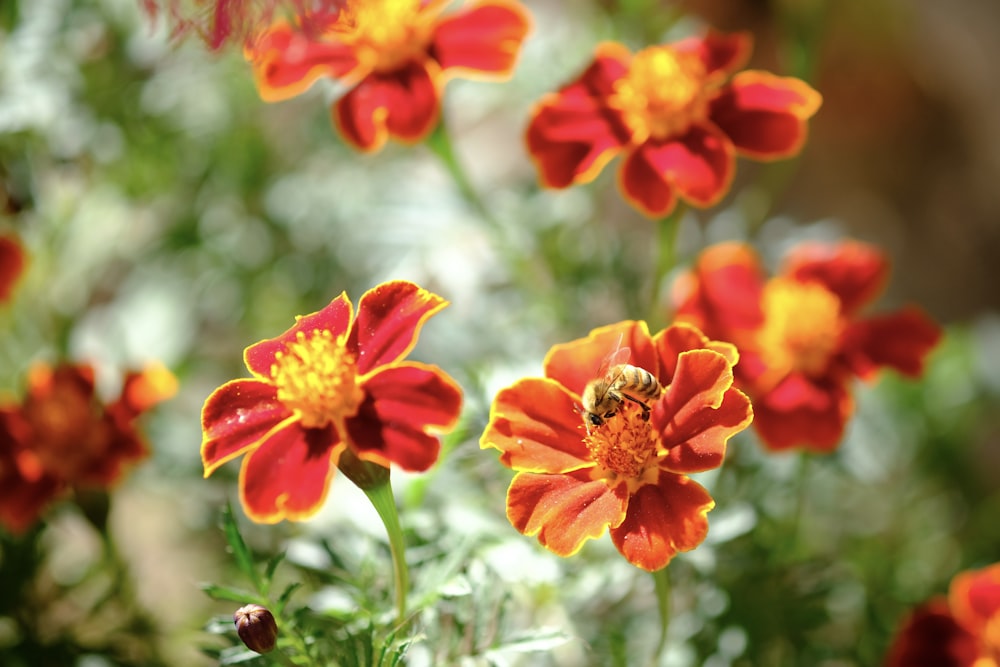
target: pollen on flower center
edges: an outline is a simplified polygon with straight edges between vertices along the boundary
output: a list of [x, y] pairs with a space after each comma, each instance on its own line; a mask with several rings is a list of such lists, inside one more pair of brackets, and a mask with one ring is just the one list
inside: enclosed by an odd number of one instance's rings
[[616, 82], [609, 104], [621, 112], [625, 123], [631, 131], [633, 142], [639, 144], [650, 138], [664, 138], [682, 133], [694, 122], [707, 116], [707, 92], [705, 66], [695, 54], [679, 53], [665, 45], [642, 50], [633, 57], [627, 75]]
[[775, 278], [768, 282], [763, 293], [764, 326], [758, 335], [758, 343], [767, 366], [782, 377], [789, 372], [798, 371], [813, 375], [821, 374], [826, 368], [830, 358], [837, 346], [843, 327], [839, 298], [819, 283], [802, 283], [791, 279]]
[[348, 0], [346, 6], [341, 11], [334, 29], [343, 41], [354, 46], [357, 57], [365, 64], [375, 70], [386, 71], [394, 69], [423, 52], [431, 36], [431, 17], [433, 13], [421, 8], [421, 0]]
[[346, 348], [346, 335], [335, 337], [330, 331], [316, 329], [307, 336], [305, 332], [297, 332], [295, 340], [287, 344], [284, 350], [277, 352], [271, 368], [271, 377], [277, 388], [277, 398], [282, 404], [299, 415], [303, 427], [316, 428], [340, 422], [345, 418], [356, 414], [365, 395], [356, 382], [356, 359]]
[[[649, 421], [642, 418], [642, 411], [636, 406], [628, 403], [614, 417], [607, 419], [603, 425], [592, 429], [583, 440], [597, 465], [596, 476], [607, 479], [611, 487], [619, 482], [626, 482], [632, 487], [637, 487], [656, 479], [656, 459], [657, 439]], [[652, 473], [652, 480], [646, 478]]]

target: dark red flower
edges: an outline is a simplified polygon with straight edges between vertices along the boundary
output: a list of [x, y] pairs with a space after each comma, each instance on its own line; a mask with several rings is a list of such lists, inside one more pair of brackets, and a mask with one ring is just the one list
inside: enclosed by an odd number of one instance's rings
[[27, 261], [24, 251], [20, 243], [14, 236], [0, 236], [0, 303], [10, 300], [14, 287], [24, 271]]

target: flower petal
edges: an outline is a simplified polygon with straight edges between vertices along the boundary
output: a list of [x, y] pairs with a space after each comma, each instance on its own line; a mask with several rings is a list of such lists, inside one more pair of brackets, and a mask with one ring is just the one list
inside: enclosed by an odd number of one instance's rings
[[907, 376], [916, 378], [922, 374], [927, 356], [940, 340], [942, 335], [941, 328], [917, 307], [909, 307], [892, 314], [874, 317], [855, 323], [845, 333], [842, 343], [843, 354], [852, 370], [862, 378], [872, 378], [879, 367], [887, 366]]
[[346, 420], [346, 429], [353, 448], [359, 458], [388, 467], [392, 462], [408, 471], [425, 471], [436, 462], [440, 449], [439, 438], [428, 434], [428, 430], [441, 431], [453, 428], [461, 413], [462, 391], [450, 377], [436, 367], [410, 362], [384, 368], [370, 376], [361, 386], [367, 395], [357, 415]]
[[202, 411], [202, 423], [203, 435], [201, 454], [206, 477], [221, 465], [258, 445], [263, 438], [281, 422], [293, 416], [277, 399], [275, 387], [258, 380], [248, 379], [238, 379], [220, 386], [207, 398]]
[[744, 66], [750, 56], [753, 41], [750, 33], [744, 32], [727, 34], [714, 30], [709, 30], [704, 37], [693, 37], [681, 40], [671, 45], [674, 50], [680, 53], [697, 53], [705, 66], [707, 76], [727, 75], [738, 70]]
[[949, 588], [948, 599], [950, 607], [955, 618], [963, 627], [980, 636], [990, 633], [989, 626], [994, 626], [1000, 614], [1000, 562], [980, 569], [963, 571], [953, 578]]
[[618, 187], [625, 199], [644, 215], [653, 218], [659, 218], [670, 214], [676, 206], [676, 196], [673, 188], [651, 164], [639, 150], [634, 150], [626, 156], [618, 173]]
[[338, 442], [333, 428], [319, 429], [303, 429], [297, 423], [289, 422], [284, 427], [272, 431], [256, 450], [247, 455], [241, 468], [239, 485], [241, 502], [248, 517], [257, 523], [276, 523], [284, 519], [303, 520], [315, 514], [323, 503], [344, 445]]
[[841, 312], [846, 315], [853, 315], [863, 306], [873, 301], [883, 289], [889, 273], [889, 262], [883, 253], [873, 246], [858, 242], [849, 241], [836, 244], [812, 243], [800, 243], [785, 259], [781, 273], [802, 282], [817, 281], [841, 299]]
[[714, 351], [722, 355], [731, 366], [735, 366], [739, 360], [739, 354], [736, 347], [730, 343], [711, 340], [695, 326], [681, 322], [670, 326], [654, 336], [654, 343], [660, 363], [658, 376], [664, 386], [669, 385], [675, 374], [679, 358], [682, 353], [690, 350], [705, 349]]
[[942, 599], [936, 599], [917, 608], [906, 618], [897, 632], [886, 658], [885, 667], [913, 667], [917, 665], [931, 665], [944, 667], [974, 665], [980, 654], [977, 638], [964, 629], [950, 613], [947, 603]]
[[577, 553], [586, 540], [600, 537], [608, 527], [617, 525], [623, 520], [628, 499], [626, 484], [619, 485], [612, 491], [603, 480], [591, 480], [587, 469], [563, 474], [540, 474], [520, 472], [512, 480], [507, 497], [507, 516], [513, 526], [527, 536], [537, 535], [539, 542], [555, 554], [565, 557]]
[[287, 99], [303, 93], [317, 80], [325, 76], [337, 79], [354, 77], [360, 64], [355, 55], [353, 47], [337, 41], [313, 41], [283, 20], [250, 42], [244, 56], [252, 63], [255, 80], [261, 98], [266, 101], [277, 101]]
[[15, 238], [0, 236], [0, 302], [8, 301], [16, 283], [23, 272], [26, 264], [25, 254], [19, 242]]
[[176, 394], [178, 387], [177, 378], [166, 367], [159, 363], [150, 363], [143, 370], [129, 372], [124, 379], [121, 394], [120, 403], [130, 417], [135, 417], [147, 411], [157, 404], [170, 398]]
[[705, 540], [708, 530], [707, 514], [716, 504], [706, 489], [687, 477], [660, 470], [658, 483], [644, 485], [630, 498], [625, 519], [619, 526], [611, 529], [611, 537], [616, 547], [630, 563], [651, 572], [666, 566], [677, 552], [692, 550]]
[[511, 74], [522, 43], [530, 28], [531, 22], [528, 13], [519, 2], [494, 0], [448, 15], [437, 24], [430, 49], [432, 55], [440, 64], [444, 72], [449, 75], [460, 74], [465, 77], [482, 78], [488, 74], [495, 78], [507, 78]]
[[820, 94], [803, 81], [792, 77], [780, 77], [764, 71], [744, 71], [734, 76], [732, 80], [711, 103], [709, 117], [730, 139], [740, 154], [759, 160], [772, 160], [789, 157], [799, 153], [807, 138], [808, 130], [806, 120], [815, 114], [822, 102]]
[[295, 340], [297, 333], [301, 331], [310, 334], [315, 330], [330, 330], [335, 337], [347, 332], [351, 322], [353, 307], [346, 294], [342, 293], [323, 309], [310, 315], [296, 317], [296, 324], [277, 337], [261, 341], [245, 349], [244, 360], [248, 369], [259, 378], [266, 379], [270, 377], [271, 368], [275, 361], [275, 354], [286, 347], [287, 343]]
[[420, 330], [426, 320], [449, 304], [443, 298], [412, 283], [404, 281], [390, 281], [379, 285], [368, 291], [359, 300], [358, 311], [348, 344], [350, 349], [358, 351], [357, 366], [359, 375], [363, 375], [379, 367], [402, 359], [416, 344]]
[[761, 305], [761, 299], [766, 277], [757, 255], [748, 244], [730, 242], [713, 245], [700, 253], [692, 272], [683, 276], [674, 283], [672, 298], [676, 306], [675, 319], [692, 323], [711, 337], [731, 341], [733, 331], [752, 330], [763, 324], [764, 317]]
[[792, 373], [772, 390], [762, 395], [753, 394], [754, 426], [767, 448], [773, 451], [782, 451], [800, 446], [818, 453], [828, 453], [834, 450], [842, 438], [846, 422], [853, 410], [853, 400], [841, 382], [829, 378], [812, 381], [800, 374]]
[[500, 462], [518, 471], [560, 473], [592, 466], [590, 454], [583, 442], [584, 431], [582, 418], [572, 396], [559, 384], [553, 380], [540, 378], [526, 378], [499, 392], [493, 402], [489, 422], [480, 440], [480, 448], [493, 447], [501, 452]]
[[652, 425], [659, 432], [662, 446], [668, 451], [661, 463], [666, 469], [677, 472], [697, 472], [715, 468], [722, 464], [729, 438], [747, 427], [754, 417], [748, 397], [732, 387], [733, 379], [732, 368], [725, 356], [710, 350], [690, 350], [680, 355], [673, 381], [653, 407]]
[[398, 69], [384, 72], [372, 72], [335, 104], [333, 118], [342, 135], [353, 146], [362, 152], [374, 152], [380, 150], [390, 135], [407, 143], [414, 143], [424, 138], [437, 123], [439, 112], [439, 98], [438, 85], [428, 68], [432, 63], [409, 62]]
[[622, 123], [617, 112], [605, 106], [605, 100], [613, 91], [613, 84], [626, 73], [630, 54], [624, 46], [616, 43], [604, 43], [597, 47], [594, 60], [581, 77], [561, 89], [542, 98], [532, 111], [526, 137], [528, 152], [539, 171], [542, 185], [551, 188], [562, 188], [591, 181], [630, 139], [630, 134]]
[[654, 372], [659, 366], [647, 326], [644, 321], [624, 321], [619, 323], [597, 328], [591, 331], [587, 338], [579, 339], [567, 343], [557, 344], [551, 348], [543, 363], [545, 377], [555, 380], [577, 396], [582, 395], [585, 386], [604, 372], [610, 356], [621, 347], [628, 347], [630, 353], [627, 363]]

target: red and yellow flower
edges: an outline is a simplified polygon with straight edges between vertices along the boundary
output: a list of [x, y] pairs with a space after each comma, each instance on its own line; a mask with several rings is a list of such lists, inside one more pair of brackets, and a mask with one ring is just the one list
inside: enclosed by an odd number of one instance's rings
[[762, 160], [777, 160], [798, 154], [807, 136], [806, 122], [819, 108], [822, 96], [803, 81], [754, 70], [739, 72], [750, 55], [751, 39], [747, 34], [724, 35], [710, 30], [705, 36], [647, 48], [633, 54], [621, 43], [607, 42], [597, 46], [593, 60], [581, 76], [555, 93], [543, 97], [534, 109], [526, 136], [528, 148], [545, 187], [562, 188], [592, 181], [617, 154], [623, 156], [618, 183], [626, 199], [647, 216], [660, 217], [672, 212], [679, 198], [699, 207], [713, 206], [726, 194], [733, 178], [736, 155]]
[[919, 665], [933, 665], [937, 667], [1000, 667], [1000, 563], [982, 569], [963, 571], [952, 580], [947, 598], [936, 598], [917, 608], [906, 618], [898, 631], [887, 655], [886, 667], [915, 667]]
[[425, 471], [436, 461], [441, 445], [432, 433], [452, 429], [460, 414], [462, 394], [456, 383], [438, 367], [403, 360], [417, 341], [419, 330], [427, 319], [447, 305], [446, 300], [409, 282], [395, 281], [379, 285], [362, 296], [355, 316], [351, 301], [343, 293], [321, 311], [297, 318], [295, 325], [276, 338], [264, 340], [245, 349], [244, 360], [254, 378], [232, 380], [212, 392], [202, 411], [203, 437], [201, 451], [206, 477], [226, 462], [243, 455], [239, 484], [241, 501], [249, 518], [262, 523], [304, 519], [319, 511], [343, 452], [350, 450], [356, 458], [388, 468], [393, 463], [408, 471]]
[[16, 284], [23, 272], [26, 265], [26, 259], [24, 251], [20, 243], [15, 237], [0, 235], [0, 303], [4, 302], [9, 300]]
[[941, 329], [916, 307], [906, 307], [891, 314], [863, 317], [860, 311], [878, 296], [890, 272], [887, 258], [874, 247], [854, 241], [835, 244], [803, 243], [791, 251], [779, 273], [768, 279], [754, 250], [742, 243], [724, 243], [709, 248], [700, 255], [693, 270], [674, 283], [676, 317], [700, 327], [711, 337], [736, 343], [742, 359], [737, 371], [738, 385], [752, 397], [755, 411], [755, 428], [768, 448], [779, 451], [800, 446], [820, 453], [835, 450], [854, 408], [848, 382], [855, 376], [871, 380], [882, 367], [890, 367], [909, 377], [921, 375], [926, 357], [941, 338]]
[[411, 144], [425, 138], [437, 123], [442, 89], [449, 76], [498, 80], [510, 77], [522, 42], [530, 27], [528, 12], [515, 0], [482, 0], [445, 15], [443, 0], [342, 0], [318, 12], [298, 16], [296, 25], [279, 20], [247, 47], [246, 54], [252, 64], [260, 94], [266, 101], [278, 101], [301, 94], [320, 78], [330, 77], [349, 90], [336, 102], [332, 116], [343, 137], [357, 149], [368, 152], [380, 150], [389, 136]]
[[176, 392], [176, 378], [162, 366], [152, 365], [141, 371], [126, 373], [120, 397], [104, 406], [96, 395], [93, 368], [88, 365], [36, 365], [29, 374], [26, 396], [21, 403], [0, 407], [0, 523], [13, 532], [22, 532], [32, 525], [46, 506], [70, 488], [108, 488], [120, 478], [126, 466], [148, 457], [149, 449], [137, 430], [135, 421], [143, 413]]
[[[748, 398], [732, 386], [737, 353], [733, 345], [710, 340], [690, 325], [675, 325], [651, 337], [644, 322], [628, 321], [593, 330], [588, 337], [552, 347], [544, 361], [544, 378], [526, 378], [499, 392], [493, 403], [480, 447], [499, 449], [501, 462], [517, 472], [507, 493], [507, 515], [514, 527], [562, 557], [576, 553], [586, 540], [599, 537], [609, 528], [615, 546], [630, 563], [652, 572], [666, 566], [676, 553], [693, 549], [704, 540], [708, 529], [706, 514], [714, 507], [714, 499], [687, 475], [721, 466], [729, 438], [752, 422], [752, 411]], [[619, 340], [631, 350], [629, 363], [653, 374], [664, 389], [647, 414], [629, 400], [612, 419], [588, 430], [580, 411], [582, 393]]]

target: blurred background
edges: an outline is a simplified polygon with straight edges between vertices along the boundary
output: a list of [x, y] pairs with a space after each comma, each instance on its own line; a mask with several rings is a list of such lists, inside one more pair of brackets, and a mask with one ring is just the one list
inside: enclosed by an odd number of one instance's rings
[[[319, 84], [295, 100], [262, 103], [239, 49], [210, 54], [196, 37], [171, 41], [165, 20], [151, 21], [135, 0], [3, 0], [0, 4], [0, 232], [19, 235], [31, 261], [12, 301], [0, 309], [0, 396], [17, 399], [32, 361], [92, 361], [109, 396], [122, 370], [159, 359], [179, 376], [181, 392], [143, 421], [154, 454], [112, 491], [109, 522], [122, 562], [103, 562], [100, 537], [72, 502], [52, 507], [27, 552], [13, 535], [0, 542], [0, 581], [30, 580], [21, 598], [0, 588], [0, 665], [213, 665], [234, 640], [221, 631], [236, 606], [204, 595], [202, 582], [242, 586], [218, 527], [220, 507], [237, 498], [235, 463], [204, 481], [199, 456], [201, 405], [215, 386], [244, 375], [242, 348], [276, 334], [346, 290], [353, 300], [382, 280], [404, 277], [444, 296], [453, 304], [427, 324], [412, 358], [441, 365], [466, 389], [465, 415], [436, 470], [419, 478], [394, 474], [418, 597], [428, 599], [409, 664], [640, 665], [654, 648], [658, 623], [651, 579], [623, 561], [606, 537], [561, 560], [509, 527], [503, 511], [509, 472], [477, 444], [495, 391], [526, 375], [538, 375], [547, 348], [624, 318], [669, 322], [668, 283], [654, 284], [656, 224], [630, 209], [615, 189], [615, 164], [591, 185], [558, 192], [541, 190], [521, 139], [534, 101], [580, 73], [599, 40], [620, 40], [635, 49], [713, 28], [751, 31], [756, 43], [750, 66], [805, 78], [825, 96], [800, 159], [764, 165], [740, 160], [732, 191], [717, 208], [686, 213], [679, 234], [677, 271], [707, 244], [737, 238], [751, 241], [772, 266], [798, 240], [851, 237], [875, 243], [893, 258], [893, 273], [879, 310], [918, 302], [948, 331], [919, 383], [886, 375], [877, 385], [857, 387], [858, 413], [840, 450], [827, 457], [766, 454], [750, 432], [736, 437], [723, 469], [699, 477], [716, 499], [708, 542], [671, 563], [673, 614], [664, 665], [877, 665], [907, 609], [944, 590], [956, 571], [1000, 561], [1000, 124], [998, 79], [1000, 4], [990, 0], [688, 0], [526, 0], [535, 22], [513, 79], [506, 83], [449, 82], [442, 121], [487, 215], [469, 203], [430, 147], [392, 145], [370, 157], [352, 152], [330, 126], [331, 86]], [[304, 582], [296, 601], [328, 616], [344, 634], [391, 598], [391, 567], [383, 537], [362, 494], [338, 477], [324, 513], [303, 525], [252, 526], [235, 513], [260, 560], [288, 549], [281, 577]], [[108, 604], [122, 586], [134, 587], [135, 606]]]

